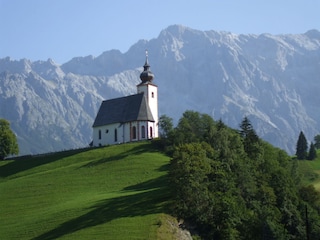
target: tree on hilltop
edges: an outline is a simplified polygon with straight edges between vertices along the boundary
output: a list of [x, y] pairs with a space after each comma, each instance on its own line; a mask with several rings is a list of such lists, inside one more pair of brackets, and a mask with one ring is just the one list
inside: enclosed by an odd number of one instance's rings
[[316, 135], [314, 138], [314, 144], [315, 148], [320, 149], [320, 135]]
[[19, 150], [16, 137], [15, 135], [10, 128], [10, 124], [7, 120], [3, 119], [0, 119], [0, 160], [2, 160], [9, 155], [14, 154], [18, 154], [19, 152]]
[[163, 138], [168, 138], [171, 133], [172, 133], [173, 129], [173, 120], [172, 118], [167, 116], [168, 115], [161, 115], [159, 119], [159, 124], [160, 136]]
[[315, 147], [313, 143], [311, 143], [308, 155], [308, 160], [314, 160], [317, 156], [316, 148]]
[[239, 130], [240, 135], [243, 140], [244, 149], [248, 156], [252, 159], [256, 159], [258, 156], [260, 152], [260, 140], [253, 127], [249, 119], [245, 116], [240, 125], [240, 132]]
[[302, 160], [307, 158], [307, 154], [308, 146], [306, 138], [303, 132], [301, 131], [299, 135], [299, 136], [296, 147], [296, 153], [297, 159]]

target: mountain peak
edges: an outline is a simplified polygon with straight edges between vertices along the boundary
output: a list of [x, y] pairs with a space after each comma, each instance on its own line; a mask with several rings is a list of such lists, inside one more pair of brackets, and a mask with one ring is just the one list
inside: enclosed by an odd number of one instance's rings
[[169, 32], [172, 35], [177, 36], [181, 36], [186, 32], [201, 32], [185, 26], [176, 24], [177, 25], [172, 25], [168, 27], [160, 32], [160, 36], [163, 35], [167, 35]]
[[0, 59], [0, 72], [7, 71], [13, 73], [21, 73], [21, 72], [25, 73], [29, 73], [32, 69], [31, 64], [32, 66], [32, 62], [30, 60], [26, 59], [14, 60], [9, 57], [5, 57], [7, 58]]
[[318, 40], [319, 42], [320, 40], [320, 31], [316, 30], [317, 29], [313, 29], [308, 31], [304, 34], [306, 35], [310, 38], [313, 38]]

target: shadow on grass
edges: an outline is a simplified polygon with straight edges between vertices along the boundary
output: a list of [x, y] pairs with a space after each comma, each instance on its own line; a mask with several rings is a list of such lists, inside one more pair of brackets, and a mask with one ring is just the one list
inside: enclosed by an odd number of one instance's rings
[[54, 162], [63, 158], [68, 157], [73, 155], [91, 150], [93, 149], [91, 148], [83, 148], [85, 149], [80, 149], [64, 151], [60, 152], [44, 154], [32, 156], [33, 155], [23, 156], [9, 159], [7, 159], [13, 161], [9, 163], [0, 167], [0, 177], [4, 178], [18, 173], [24, 171], [43, 165]]
[[[7, 159], [13, 161], [9, 163], [0, 167], [0, 177], [4, 178], [18, 173], [24, 171], [43, 165], [54, 162], [62, 158], [71, 156], [80, 153], [88, 151], [95, 149], [96, 148], [86, 148], [82, 149], [70, 150], [60, 152], [52, 153], [37, 155], [31, 156], [33, 155], [18, 157]], [[147, 152], [154, 152], [158, 151], [153, 145], [146, 142], [146, 144], [140, 144], [134, 147], [130, 146], [130, 144], [123, 144], [118, 146], [124, 150], [121, 153], [109, 156], [107, 156], [108, 152], [109, 147], [102, 147], [105, 149], [106, 157], [103, 158], [97, 161], [91, 162], [82, 167], [90, 167], [102, 164], [106, 162], [111, 161], [120, 160], [130, 155], [136, 155], [141, 154]]]
[[[146, 191], [146, 190], [159, 188], [159, 182], [160, 180], [163, 184], [163, 186], [168, 186], [169, 184], [169, 179], [167, 175], [163, 175], [156, 179], [152, 179], [145, 182], [144, 182], [127, 187], [122, 190], [127, 191]], [[163, 187], [163, 188], [167, 193], [168, 191], [168, 189]]]
[[169, 198], [167, 186], [165, 188], [162, 176], [154, 181], [146, 182], [144, 187], [142, 186], [132, 186], [132, 189], [138, 190], [147, 188], [148, 186], [157, 187], [148, 191], [141, 192], [136, 194], [118, 197], [101, 201], [92, 207], [88, 213], [66, 222], [54, 229], [33, 239], [36, 240], [46, 240], [57, 239], [65, 235], [74, 233], [74, 232], [109, 222], [115, 219], [126, 217], [133, 217], [166, 212], [166, 205]]
[[122, 152], [115, 154], [110, 154], [108, 157], [108, 147], [104, 148], [106, 149], [105, 153], [105, 157], [99, 160], [90, 162], [90, 163], [84, 165], [80, 168], [87, 167], [92, 167], [97, 166], [101, 164], [103, 164], [107, 162], [121, 160], [127, 156], [138, 155], [148, 152], [149, 153], [154, 152], [158, 152], [158, 150], [152, 145], [147, 142], [145, 143], [147, 144], [140, 144], [134, 147], [130, 146], [130, 144], [131, 143], [118, 145], [119, 149], [122, 149]]

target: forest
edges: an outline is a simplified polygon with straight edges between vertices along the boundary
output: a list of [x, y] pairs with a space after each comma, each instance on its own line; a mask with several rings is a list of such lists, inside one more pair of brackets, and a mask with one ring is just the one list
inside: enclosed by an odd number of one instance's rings
[[319, 239], [320, 233], [320, 193], [316, 191], [313, 185], [304, 185], [299, 174], [297, 158], [290, 156], [284, 151], [275, 147], [261, 139], [257, 135], [248, 117], [245, 117], [239, 125], [239, 129], [231, 129], [220, 120], [215, 122], [209, 115], [191, 111], [185, 111], [180, 119], [176, 127], [173, 127], [172, 119], [166, 115], [162, 115], [159, 122], [161, 133], [161, 144], [171, 157], [170, 170], [170, 182], [173, 196], [172, 211], [177, 218], [183, 219], [186, 226], [200, 239], [303, 239]]

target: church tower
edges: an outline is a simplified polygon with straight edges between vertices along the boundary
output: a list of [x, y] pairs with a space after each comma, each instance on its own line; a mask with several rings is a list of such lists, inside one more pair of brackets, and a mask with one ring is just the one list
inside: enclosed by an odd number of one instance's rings
[[156, 138], [159, 136], [158, 131], [158, 124], [159, 120], [158, 115], [158, 87], [153, 82], [154, 75], [150, 70], [150, 66], [148, 60], [148, 53], [146, 50], [146, 59], [143, 72], [140, 75], [141, 83], [137, 85], [137, 90], [138, 94], [143, 92], [146, 99], [150, 109], [153, 117], [155, 121], [153, 124], [149, 122], [148, 131], [148, 138]]

